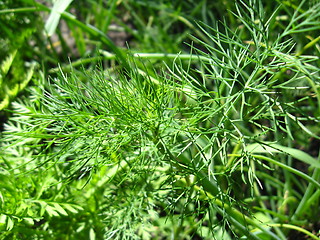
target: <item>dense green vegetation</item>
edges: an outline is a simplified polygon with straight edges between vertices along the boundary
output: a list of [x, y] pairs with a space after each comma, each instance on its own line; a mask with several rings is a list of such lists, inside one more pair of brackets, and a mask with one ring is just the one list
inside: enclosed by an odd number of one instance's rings
[[320, 124], [320, 44], [320, 3], [316, 1], [264, 1], [260, 0], [238, 1], [191, 1], [156, 1], [110, 0], [64, 1], [0, 0], [0, 106], [1, 114], [0, 167], [0, 239], [264, 239], [319, 239], [320, 233]]

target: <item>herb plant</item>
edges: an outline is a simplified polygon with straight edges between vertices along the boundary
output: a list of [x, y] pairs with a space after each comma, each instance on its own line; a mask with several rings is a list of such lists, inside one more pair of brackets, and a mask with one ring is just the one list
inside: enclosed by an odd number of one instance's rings
[[[85, 11], [75, 18], [68, 12], [51, 16], [64, 19], [74, 32], [80, 31], [88, 40], [76, 35], [76, 51], [81, 57], [77, 60], [37, 72], [24, 95], [11, 104], [10, 119], [6, 123], [2, 138], [0, 197], [0, 226], [2, 239], [213, 239], [319, 239], [319, 208], [320, 186], [319, 137], [320, 103], [319, 52], [320, 4], [315, 2], [284, 2], [275, 7], [263, 1], [236, 1], [235, 5], [228, 3], [229, 10], [219, 21], [205, 8], [211, 5], [205, 1], [195, 5], [192, 1], [177, 1], [176, 5], [162, 1], [158, 4], [136, 1], [108, 1], [104, 9], [94, 14], [110, 14], [106, 22], [95, 20], [98, 27], [105, 30], [110, 28], [112, 20], [134, 38], [129, 51], [119, 47], [99, 30], [80, 20]], [[136, 30], [124, 25], [125, 20], [117, 16], [117, 8], [131, 13]], [[161, 29], [170, 30], [164, 19], [169, 16], [169, 23], [178, 28], [183, 24], [178, 41], [175, 34], [162, 33]], [[158, 20], [154, 14], [146, 21], [143, 8], [162, 14]], [[44, 28], [51, 34], [57, 29], [51, 17]], [[86, 55], [86, 47], [90, 48], [90, 35], [98, 47], [90, 51], [93, 56]], [[47, 11], [49, 7], [36, 3], [36, 11]], [[194, 19], [188, 19], [182, 8], [187, 8]], [[63, 7], [58, 0], [55, 7], [66, 9], [71, 2]], [[102, 49], [105, 44], [112, 53]], [[219, 0], [216, 6], [224, 8]], [[71, 51], [66, 44], [63, 50]]]

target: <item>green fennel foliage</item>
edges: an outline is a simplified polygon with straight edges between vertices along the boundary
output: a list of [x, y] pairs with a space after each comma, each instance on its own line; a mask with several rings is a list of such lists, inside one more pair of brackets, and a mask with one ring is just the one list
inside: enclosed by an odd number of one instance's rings
[[[170, 237], [174, 239], [190, 239], [194, 237], [224, 239], [286, 239], [293, 230], [316, 240], [317, 211], [310, 210], [319, 203], [320, 189], [319, 157], [310, 154], [306, 149], [309, 139], [319, 139], [320, 106], [318, 40], [311, 34], [320, 28], [315, 22], [319, 18], [320, 3], [312, 5], [306, 11], [304, 2], [292, 9], [285, 5], [265, 16], [261, 1], [250, 1], [246, 4], [240, 1], [232, 14], [238, 21], [238, 29], [230, 28], [226, 22], [217, 24], [213, 27], [201, 22], [197, 26], [202, 33], [194, 38], [189, 55], [175, 55], [173, 61], [160, 68], [152, 68], [142, 55], [128, 53], [124, 69], [97, 69], [79, 72], [72, 70], [49, 79], [39, 79], [35, 87], [30, 88], [30, 96], [13, 104], [13, 116], [6, 126], [2, 143], [4, 169], [1, 173], [5, 180], [1, 187], [1, 226], [5, 230], [4, 237], [20, 236], [17, 227], [36, 226], [36, 230], [25, 233], [24, 237], [36, 236], [47, 237], [45, 229], [57, 230], [56, 238], [76, 235], [93, 239], [158, 239]], [[6, 185], [18, 185], [11, 176], [28, 176], [31, 172], [40, 178], [26, 181], [28, 192], [20, 195]], [[295, 44], [295, 37], [310, 33], [309, 43], [302, 46]], [[290, 19], [279, 18], [277, 12], [291, 12]], [[18, 221], [26, 221], [30, 225], [23, 225]], [[72, 222], [71, 227], [65, 226], [67, 222]], [[272, 34], [278, 26], [277, 35]], [[280, 22], [286, 20], [286, 27]]]

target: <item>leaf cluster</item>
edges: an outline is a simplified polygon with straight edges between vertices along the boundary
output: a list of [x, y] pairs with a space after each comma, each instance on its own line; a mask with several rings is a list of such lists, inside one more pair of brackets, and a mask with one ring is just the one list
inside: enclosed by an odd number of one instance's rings
[[[85, 33], [83, 38], [77, 37], [76, 47], [81, 60], [50, 69], [46, 74], [39, 72], [27, 94], [12, 104], [10, 121], [6, 123], [2, 141], [0, 200], [1, 204], [0, 226], [5, 232], [0, 236], [6, 239], [33, 238], [45, 239], [52, 233], [56, 239], [77, 237], [95, 239], [155, 239], [168, 238], [191, 239], [195, 238], [208, 239], [284, 239], [300, 236], [317, 239], [320, 189], [319, 151], [312, 149], [311, 144], [317, 146], [319, 139], [320, 102], [319, 77], [319, 39], [317, 35], [320, 4], [303, 1], [298, 4], [285, 2], [276, 9], [263, 1], [238, 1], [225, 16], [205, 12], [206, 0], [197, 5], [190, 1], [178, 1], [173, 4], [166, 1], [148, 5], [143, 1], [113, 1], [92, 3], [98, 16], [111, 15], [117, 23], [137, 40], [132, 46], [137, 47], [145, 46], [143, 54], [134, 49], [130, 53], [119, 47], [108, 37], [90, 24], [90, 15], [85, 9], [77, 15], [89, 17], [89, 22], [80, 21], [67, 12], [58, 15], [68, 23], [72, 32]], [[85, 50], [90, 46], [85, 39], [107, 46], [108, 50], [90, 51], [98, 55], [89, 58]], [[132, 17], [133, 28], [124, 27], [125, 18], [115, 18], [121, 9]], [[189, 53], [171, 54], [182, 41], [188, 42]], [[98, 18], [96, 24], [100, 30], [110, 29], [112, 17], [105, 22]], [[58, 27], [49, 19], [45, 28], [51, 32]], [[169, 29], [170, 23], [176, 28], [183, 25], [182, 32], [176, 34]], [[92, 61], [103, 61], [99, 67], [92, 68]], [[69, 46], [61, 41], [63, 51], [70, 52]], [[194, 26], [189, 18], [201, 19]], [[149, 18], [141, 12], [148, 6]], [[47, 11], [47, 7], [37, 4], [40, 10]], [[52, 43], [50, 51], [59, 54]], [[212, 5], [223, 7], [221, 1]], [[224, 22], [214, 20], [224, 17]], [[104, 6], [100, 13], [97, 6]], [[159, 18], [154, 17], [156, 13], [161, 13]], [[83, 63], [83, 69], [76, 68]], [[47, 79], [47, 73], [54, 73]]]

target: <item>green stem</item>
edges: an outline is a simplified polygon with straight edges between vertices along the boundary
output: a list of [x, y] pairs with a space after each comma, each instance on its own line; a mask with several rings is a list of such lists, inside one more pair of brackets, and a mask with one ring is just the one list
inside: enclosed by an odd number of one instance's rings
[[35, 7], [26, 7], [24, 8], [20, 8], [10, 9], [6, 9], [0, 10], [0, 14], [16, 13], [27, 12], [35, 12], [40, 11]]
[[[319, 189], [313, 194], [315, 186], [314, 185], [314, 184], [309, 183], [309, 184], [296, 210], [292, 217], [294, 219], [298, 219], [305, 211], [309, 207], [310, 203], [310, 201], [308, 201], [312, 198], [319, 197], [320, 191]], [[318, 168], [316, 168], [313, 174], [312, 178], [316, 180], [319, 179], [320, 175], [320, 169]]]
[[[293, 168], [284, 164], [270, 158], [260, 155], [251, 155], [255, 158], [262, 159], [281, 167], [282, 168], [291, 172], [303, 178], [309, 182], [314, 184], [316, 187], [320, 188], [320, 183], [315, 180], [311, 177], [305, 174], [304, 173]], [[229, 156], [234, 156], [241, 157], [241, 154], [229, 154]]]
[[[206, 196], [213, 201], [219, 207], [219, 211], [222, 213], [227, 212], [227, 217], [233, 224], [240, 231], [251, 239], [259, 240], [260, 239], [248, 230], [246, 225], [249, 224], [259, 229], [263, 232], [275, 239], [280, 240], [275, 234], [262, 227], [257, 223], [253, 220], [236, 209], [233, 208], [227, 204], [216, 198], [221, 194], [221, 191], [214, 180], [209, 178], [207, 174], [202, 171], [199, 171], [195, 174], [199, 182], [200, 187], [194, 184], [194, 188], [198, 191], [202, 192], [204, 196]], [[152, 136], [146, 133], [145, 133], [148, 138], [154, 142], [158, 149], [162, 154], [167, 155], [170, 161], [173, 165], [179, 169], [185, 170], [185, 169], [189, 170], [188, 166], [190, 162], [190, 159], [184, 158], [181, 154], [177, 159], [166, 146], [164, 142], [155, 134]], [[187, 182], [184, 183], [187, 185]]]
[[[80, 28], [84, 31], [86, 32], [90, 35], [98, 39], [108, 47], [115, 53], [115, 57], [121, 64], [126, 70], [130, 69], [130, 67], [125, 52], [116, 46], [112, 40], [104, 33], [90, 24], [86, 24], [78, 20], [77, 20], [75, 16], [69, 13], [65, 12], [64, 12], [60, 14], [62, 18]], [[22, 8], [12, 9], [5, 9], [0, 11], [0, 14], [14, 13], [27, 12], [34, 12], [43, 11], [50, 12], [51, 10], [50, 8], [40, 3], [36, 2], [33, 3], [37, 6], [35, 7]]]
[[276, 227], [280, 227], [284, 228], [293, 229], [297, 231], [301, 232], [309, 236], [313, 239], [319, 240], [319, 237], [318, 237], [305, 229], [298, 226], [293, 225], [289, 224], [267, 224], [267, 226]]
[[205, 187], [202, 188], [194, 184], [194, 188], [208, 198], [213, 201], [219, 207], [217, 211], [221, 211], [221, 215], [227, 213], [227, 217], [239, 230], [252, 239], [257, 239], [262, 240], [259, 238], [251, 232], [249, 232], [247, 227], [246, 224], [249, 224], [255, 227], [260, 229], [260, 230], [268, 235], [273, 237], [275, 239], [280, 239], [280, 238], [270, 231], [264, 228], [259, 224], [238, 210], [232, 207], [218, 199], [207, 191]]
[[[167, 58], [167, 59], [196, 60], [201, 60], [207, 62], [211, 61], [210, 60], [209, 58], [202, 56], [195, 55], [189, 54], [174, 54], [152, 53], [134, 53], [131, 55], [133, 58], [146, 59], [163, 59]], [[56, 73], [58, 72], [72, 69], [74, 67], [81, 66], [88, 63], [97, 62], [105, 60], [114, 60], [117, 58], [116, 54], [113, 54], [106, 51], [100, 51], [103, 56], [91, 57], [87, 58], [83, 58], [69, 64], [62, 67], [53, 68], [49, 70], [49, 73]]]
[[[86, 24], [76, 19], [76, 17], [70, 13], [64, 12], [65, 13], [61, 13], [61, 17], [67, 21], [82, 29], [82, 30], [86, 32], [90, 35], [98, 39], [108, 47], [115, 53], [116, 57], [116, 58], [122, 65], [125, 69], [129, 70], [130, 68], [125, 52], [116, 46], [112, 40], [104, 33], [90, 24]], [[42, 4], [35, 2], [36, 6], [42, 11], [50, 11], [50, 8], [47, 7]]]

